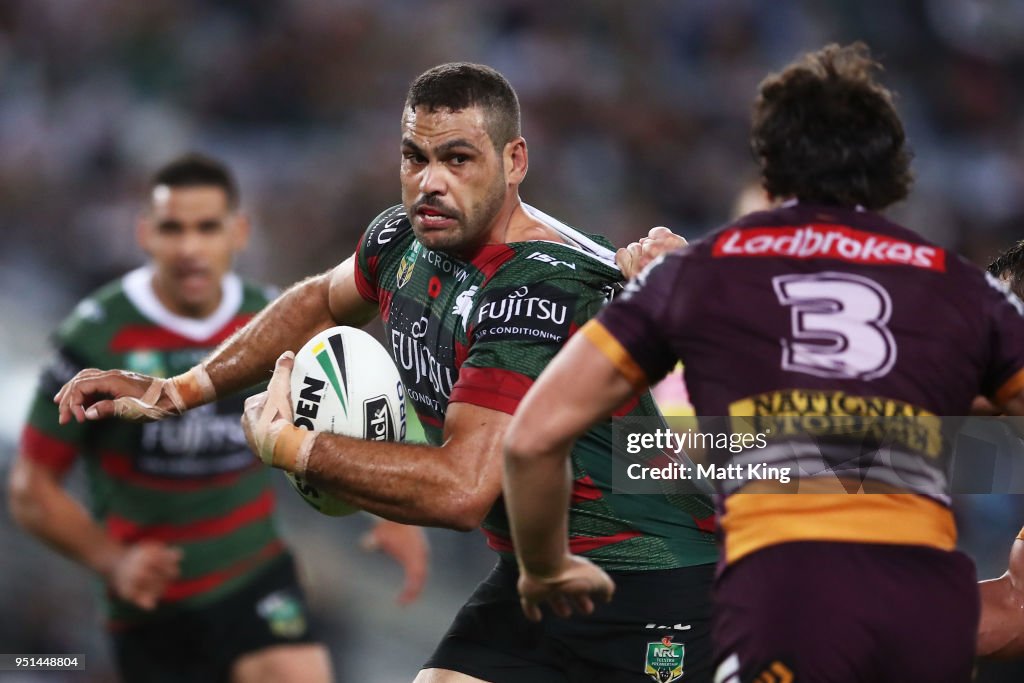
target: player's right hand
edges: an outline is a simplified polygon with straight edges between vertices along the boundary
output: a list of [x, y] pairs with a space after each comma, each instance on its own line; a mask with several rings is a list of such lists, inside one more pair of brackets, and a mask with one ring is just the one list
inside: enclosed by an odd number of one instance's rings
[[175, 401], [177, 391], [170, 380], [157, 378], [122, 370], [101, 370], [90, 368], [81, 371], [61, 388], [53, 400], [59, 407], [59, 424], [66, 424], [73, 419], [80, 422], [116, 417], [130, 421], [147, 422], [161, 419], [167, 416], [181, 414], [183, 406], [179, 395]]
[[547, 604], [557, 616], [565, 618], [570, 616], [574, 610], [584, 615], [593, 613], [595, 599], [604, 602], [610, 601], [615, 589], [614, 582], [608, 574], [590, 561], [580, 556], [570, 555], [561, 569], [550, 577], [540, 577], [532, 575], [522, 569], [518, 583], [521, 606], [525, 615], [530, 621], [539, 622], [542, 618], [541, 604]]
[[117, 597], [145, 610], [154, 610], [169, 584], [180, 576], [180, 564], [183, 554], [180, 549], [168, 546], [161, 542], [148, 540], [140, 542], [127, 548], [123, 555], [116, 562], [109, 580], [110, 587]]
[[429, 544], [422, 528], [382, 519], [375, 524], [373, 529], [363, 536], [360, 543], [363, 549], [369, 551], [379, 551], [388, 555], [401, 565], [405, 574], [405, 582], [397, 600], [400, 605], [408, 605], [417, 600], [426, 582], [429, 562]]

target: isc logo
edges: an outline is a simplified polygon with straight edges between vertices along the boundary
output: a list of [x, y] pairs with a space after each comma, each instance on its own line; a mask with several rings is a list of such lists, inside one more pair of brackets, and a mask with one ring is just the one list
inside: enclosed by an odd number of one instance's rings
[[573, 270], [576, 270], [576, 264], [560, 260], [557, 259], [549, 255], [539, 252], [533, 252], [526, 258], [529, 260], [536, 260], [544, 262], [554, 266], [565, 266]]

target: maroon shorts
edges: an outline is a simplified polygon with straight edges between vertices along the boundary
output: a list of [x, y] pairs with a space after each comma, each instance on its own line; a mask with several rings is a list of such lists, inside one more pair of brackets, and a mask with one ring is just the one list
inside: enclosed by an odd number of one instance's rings
[[717, 683], [965, 683], [970, 682], [979, 615], [979, 597], [973, 563], [964, 554], [914, 546], [821, 542], [793, 542], [761, 549], [727, 568], [717, 581], [714, 597], [713, 635]]

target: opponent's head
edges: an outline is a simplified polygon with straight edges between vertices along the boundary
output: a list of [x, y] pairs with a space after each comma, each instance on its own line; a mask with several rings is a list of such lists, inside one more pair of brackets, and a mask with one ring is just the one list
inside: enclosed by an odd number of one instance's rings
[[989, 264], [987, 269], [990, 274], [1007, 284], [1018, 297], [1024, 300], [1024, 239], [1015, 244]]
[[761, 166], [764, 186], [771, 196], [781, 198], [794, 197], [808, 202], [881, 209], [907, 196], [912, 179], [909, 169], [910, 152], [906, 149], [903, 125], [894, 108], [890, 91], [873, 80], [873, 72], [882, 66], [871, 58], [867, 47], [860, 42], [847, 46], [829, 45], [819, 51], [807, 54], [789, 65], [780, 73], [770, 75], [761, 83], [752, 118], [751, 146]]
[[469, 251], [497, 236], [506, 202], [514, 201], [528, 166], [525, 140], [521, 137], [519, 103], [513, 88], [500, 73], [486, 66], [466, 63], [451, 63], [434, 67], [418, 77], [410, 87], [403, 112], [401, 180], [404, 205], [418, 239], [427, 247], [457, 253]]
[[222, 278], [230, 269], [234, 254], [246, 245], [249, 229], [247, 219], [238, 212], [238, 190], [230, 171], [218, 161], [195, 153], [173, 160], [156, 172], [150, 183], [150, 199], [146, 210], [138, 221], [137, 236], [139, 243], [151, 258], [155, 270], [153, 282], [158, 298], [173, 312], [190, 317], [203, 317], [213, 312], [220, 303]]

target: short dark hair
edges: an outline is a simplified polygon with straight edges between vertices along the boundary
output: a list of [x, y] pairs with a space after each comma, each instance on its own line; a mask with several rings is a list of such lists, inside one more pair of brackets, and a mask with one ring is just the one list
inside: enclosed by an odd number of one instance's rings
[[857, 42], [847, 46], [831, 44], [816, 52], [808, 53], [788, 65], [781, 73], [769, 75], [760, 85], [752, 116], [751, 147], [761, 166], [765, 189], [774, 197], [793, 197], [809, 202], [880, 209], [906, 197], [913, 179], [909, 167], [911, 155], [906, 147], [903, 125], [893, 105], [893, 93], [873, 80], [873, 72], [882, 69], [865, 44]]
[[225, 193], [229, 207], [233, 209], [238, 206], [238, 188], [232, 173], [225, 164], [211, 157], [196, 153], [189, 153], [167, 163], [154, 174], [150, 184], [151, 190], [162, 185], [174, 188], [208, 186], [220, 187]]
[[990, 274], [997, 278], [1007, 280], [1011, 290], [1020, 298], [1024, 299], [1024, 240], [1020, 240], [1000, 255], [988, 265], [987, 269]]
[[520, 136], [521, 130], [519, 101], [513, 88], [499, 72], [485, 65], [461, 62], [443, 64], [429, 69], [414, 80], [409, 89], [405, 104], [406, 109], [426, 108], [429, 112], [444, 109], [458, 111], [475, 106], [483, 109], [486, 113], [487, 131], [496, 149], [501, 150], [506, 143]]

